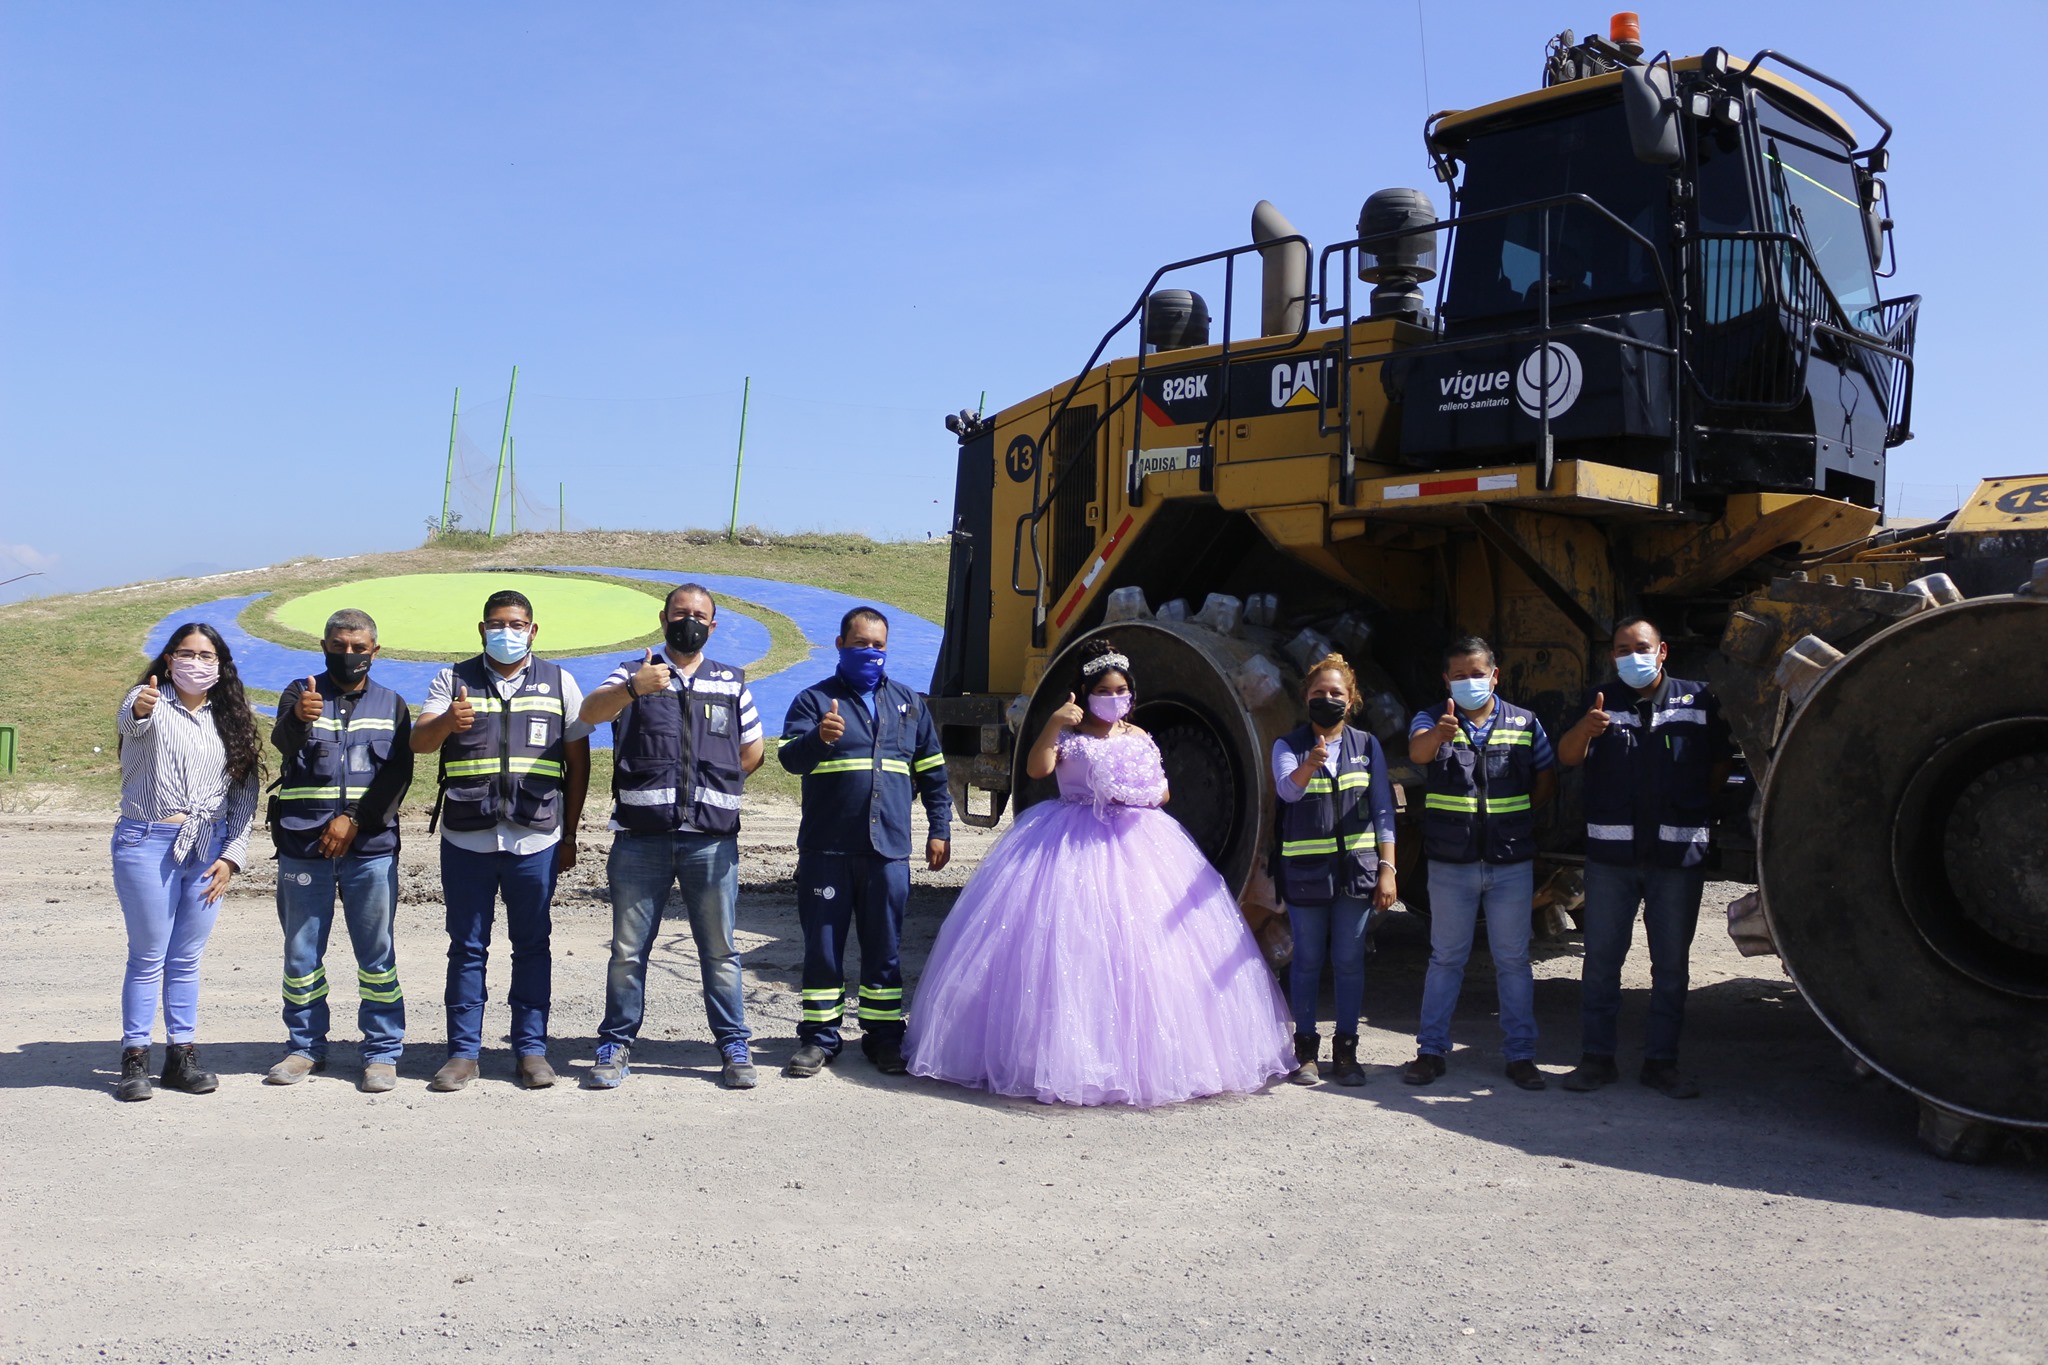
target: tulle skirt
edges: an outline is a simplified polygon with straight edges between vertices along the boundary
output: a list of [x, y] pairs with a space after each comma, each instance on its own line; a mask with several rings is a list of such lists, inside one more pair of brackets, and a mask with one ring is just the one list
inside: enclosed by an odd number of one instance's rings
[[1292, 1069], [1291, 1023], [1286, 1004], [1225, 883], [1174, 818], [1158, 809], [1111, 807], [1104, 818], [1086, 804], [1047, 800], [1024, 811], [967, 884], [942, 928], [916, 992], [906, 1043], [911, 1072], [1002, 1094], [1075, 1105], [1124, 1104], [1149, 1107], [1217, 1093], [1253, 1091]]

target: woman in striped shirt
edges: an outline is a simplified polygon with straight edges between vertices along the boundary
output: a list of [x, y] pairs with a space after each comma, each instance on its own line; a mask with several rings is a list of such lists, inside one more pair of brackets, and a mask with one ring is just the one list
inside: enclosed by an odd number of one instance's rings
[[150, 1099], [149, 1050], [160, 997], [168, 1045], [159, 1084], [192, 1094], [211, 1093], [218, 1079], [198, 1066], [195, 1045], [199, 963], [230, 879], [243, 866], [261, 778], [258, 732], [228, 647], [211, 625], [181, 624], [123, 701], [117, 718], [123, 777], [120, 817], [112, 837], [113, 874], [130, 942], [122, 997], [123, 1043], [119, 1099]]

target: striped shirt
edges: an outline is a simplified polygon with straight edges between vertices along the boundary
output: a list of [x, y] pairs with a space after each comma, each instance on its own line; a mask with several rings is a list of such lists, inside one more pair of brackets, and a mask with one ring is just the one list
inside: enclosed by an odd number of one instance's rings
[[[736, 689], [741, 730], [739, 741], [742, 747], [763, 741], [763, 730], [750, 689], [743, 683], [724, 682], [710, 679], [693, 687], [689, 686], [704, 658], [701, 653], [686, 671], [677, 664], [672, 654], [665, 658], [671, 669], [667, 690], [672, 694], [686, 694], [686, 688], [700, 695], [718, 693], [729, 695]], [[639, 666], [622, 663], [605, 678], [602, 687], [626, 686], [631, 675]], [[622, 832], [626, 828], [617, 820], [616, 809], [608, 827], [612, 832]], [[681, 828], [686, 832], [694, 829], [685, 815]]]
[[186, 709], [175, 688], [165, 685], [151, 714], [138, 719], [133, 708], [143, 685], [137, 685], [124, 696], [117, 718], [122, 768], [121, 817], [154, 824], [182, 814], [198, 826], [210, 821], [225, 832], [226, 842], [220, 856], [238, 869], [246, 866], [249, 835], [260, 787], [259, 773], [253, 768], [241, 781], [229, 787], [224, 744], [213, 722], [210, 698], [194, 712]]

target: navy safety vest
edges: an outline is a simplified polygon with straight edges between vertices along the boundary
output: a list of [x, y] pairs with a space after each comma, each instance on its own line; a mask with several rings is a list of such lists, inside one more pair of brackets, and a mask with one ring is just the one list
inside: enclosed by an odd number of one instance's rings
[[452, 667], [456, 681], [467, 688], [475, 722], [467, 733], [451, 733], [441, 748], [442, 819], [450, 829], [461, 831], [489, 830], [503, 820], [542, 833], [555, 832], [561, 824], [565, 721], [559, 665], [534, 658], [521, 675], [522, 688], [508, 699], [498, 694], [499, 679], [481, 654]]
[[1492, 727], [1484, 746], [1473, 744], [1465, 724], [1429, 764], [1423, 826], [1426, 855], [1431, 859], [1459, 863], [1505, 864], [1531, 860], [1536, 854], [1532, 797], [1535, 775], [1535, 716], [1495, 696]]
[[[615, 820], [622, 829], [634, 832], [674, 832], [687, 823], [698, 832], [733, 835], [739, 828], [743, 774], [741, 758], [741, 693], [746, 680], [743, 670], [704, 657], [682, 691], [667, 690], [632, 699], [613, 725]], [[630, 678], [642, 659], [624, 660]]]
[[[340, 696], [324, 693], [321, 717], [309, 723], [306, 741], [287, 759], [277, 790], [273, 832], [279, 852], [286, 857], [316, 860], [322, 831], [347, 803], [359, 799], [393, 751], [399, 712], [406, 704], [398, 695], [368, 679], [344, 722]], [[381, 830], [360, 829], [348, 852], [367, 857], [394, 853], [400, 847], [396, 806]]]
[[[1330, 904], [1339, 896], [1368, 897], [1375, 890], [1379, 860], [1370, 789], [1374, 780], [1369, 739], [1363, 731], [1346, 725], [1340, 737], [1335, 777], [1320, 770], [1309, 780], [1299, 801], [1281, 803], [1278, 818], [1279, 842], [1279, 888], [1286, 903], [1306, 906]], [[1317, 742], [1312, 727], [1303, 725], [1281, 739], [1302, 764]]]
[[[1628, 704], [1607, 710], [1613, 726], [1589, 745], [1584, 768], [1583, 802], [1589, 860], [1611, 864], [1635, 864], [1640, 858], [1663, 867], [1691, 867], [1703, 862], [1708, 849], [1711, 820], [1711, 777], [1719, 706], [1706, 683], [1667, 676], [1665, 686], [1654, 704], [1647, 733], [1639, 721], [1634, 690], [1614, 681], [1604, 686], [1607, 692], [1619, 691]], [[1640, 855], [1637, 833], [1643, 831]]]

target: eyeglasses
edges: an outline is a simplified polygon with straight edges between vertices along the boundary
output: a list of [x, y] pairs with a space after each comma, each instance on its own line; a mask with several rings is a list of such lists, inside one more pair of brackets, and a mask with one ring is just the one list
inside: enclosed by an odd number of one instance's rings
[[201, 663], [218, 663], [218, 655], [210, 651], [203, 652], [190, 650], [180, 650], [172, 653], [169, 657], [178, 661]]

